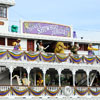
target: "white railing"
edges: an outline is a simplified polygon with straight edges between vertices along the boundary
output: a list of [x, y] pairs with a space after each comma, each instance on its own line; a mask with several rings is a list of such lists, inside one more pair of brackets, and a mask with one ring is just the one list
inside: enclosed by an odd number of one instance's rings
[[42, 97], [67, 97], [65, 96], [72, 97], [85, 97], [83, 96], [88, 97], [100, 97], [100, 87], [72, 87], [68, 86], [62, 87], [52, 87], [54, 86], [48, 87], [41, 87], [25, 86], [0, 86], [0, 96], [11, 97], [18, 97], [20, 96], [25, 97], [29, 97], [27, 96], [32, 97], [37, 97], [35, 96]]
[[100, 56], [97, 56], [93, 55], [95, 56], [81, 55], [76, 55], [66, 54], [62, 54], [48, 53], [42, 52], [36, 51], [38, 52], [27, 51], [23, 51], [7, 50], [0, 50], [0, 60], [4, 60], [15, 61], [27, 61], [25, 62], [31, 61], [42, 62], [40, 61], [45, 62], [49, 62], [49, 63], [51, 62], [56, 63], [60, 63], [64, 62], [67, 63], [65, 62], [70, 63], [74, 63], [81, 64], [79, 63], [83, 64], [81, 63], [90, 64], [99, 64], [100, 62]]

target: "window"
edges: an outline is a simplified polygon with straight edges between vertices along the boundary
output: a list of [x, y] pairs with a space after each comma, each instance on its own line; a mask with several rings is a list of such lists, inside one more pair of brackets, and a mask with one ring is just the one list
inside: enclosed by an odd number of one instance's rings
[[84, 47], [84, 51], [88, 51], [88, 44], [85, 44]]
[[84, 44], [79, 44], [80, 49], [78, 49], [84, 51]]
[[5, 38], [1, 38], [0, 36], [0, 45], [5, 45]]
[[5, 7], [1, 6], [0, 9], [0, 17], [5, 18], [7, 18], [7, 7]]
[[17, 40], [18, 39], [13, 39], [9, 38], [7, 42], [8, 46], [13, 46], [13, 42], [16, 42]]
[[79, 44], [80, 50], [85, 51], [87, 51], [88, 45], [89, 44]]

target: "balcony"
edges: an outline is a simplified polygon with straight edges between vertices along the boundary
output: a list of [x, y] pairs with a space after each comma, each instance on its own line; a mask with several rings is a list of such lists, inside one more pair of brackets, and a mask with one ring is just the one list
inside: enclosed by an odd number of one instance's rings
[[[95, 87], [91, 87], [91, 82], [93, 83], [95, 77], [97, 72], [92, 68], [95, 68], [95, 66], [96, 64], [99, 68], [100, 58], [99, 56], [77, 55], [65, 54], [58, 54], [41, 52], [23, 51], [5, 50], [0, 50], [0, 59], [1, 71], [4, 70], [6, 76], [4, 76], [1, 72], [2, 75], [1, 79], [2, 77], [0, 88], [0, 96], [11, 97], [28, 97], [32, 98], [34, 97], [38, 97], [45, 98], [43, 97], [51, 98], [49, 97], [63, 98], [70, 97], [68, 98], [84, 97], [84, 96], [88, 98], [95, 97], [95, 96], [100, 97], [99, 95], [100, 93], [100, 87], [97, 87], [95, 84]], [[14, 80], [12, 80], [12, 76], [15, 75], [16, 71], [19, 71], [20, 69], [20, 77], [21, 79], [22, 72], [27, 72], [28, 80], [31, 80], [31, 83], [33, 83], [32, 79], [29, 78], [31, 77], [29, 76], [34, 75], [34, 85], [32, 84], [27, 86], [23, 85], [19, 85], [13, 84], [17, 82], [14, 78]], [[55, 75], [56, 76], [58, 81], [56, 82], [57, 84], [53, 86], [53, 85], [46, 84], [46, 76], [50, 74], [51, 76], [53, 71], [53, 73], [57, 73]], [[37, 87], [36, 81], [37, 83], [36, 75], [39, 72], [43, 72], [43, 74], [41, 74], [44, 81], [43, 85]], [[73, 77], [71, 81], [73, 80], [73, 85], [68, 85], [68, 81], [65, 81], [60, 78], [62, 78], [62, 74], [64, 75], [71, 74]], [[79, 80], [78, 76], [82, 71], [83, 75], [82, 80], [85, 79], [85, 85], [86, 87], [75, 85], [81, 81], [81, 79]], [[7, 67], [8, 69], [9, 67], [9, 73], [6, 72], [5, 68]], [[84, 66], [81, 68], [80, 64]], [[85, 70], [86, 71], [78, 70], [81, 69]], [[92, 69], [94, 70], [92, 74]], [[51, 78], [51, 83], [54, 83], [52, 82]], [[24, 63], [23, 64], [23, 65], [20, 64]], [[90, 65], [91, 65], [90, 68], [89, 65]], [[94, 67], [91, 67], [93, 65]], [[6, 66], [5, 67], [1, 67], [4, 66]], [[10, 77], [7, 76], [11, 75], [10, 76]], [[9, 85], [6, 84], [10, 83], [9, 84]], [[69, 64], [70, 66], [67, 65]], [[52, 79], [54, 76], [54, 74], [53, 76]], [[63, 84], [64, 81], [64, 86]]]

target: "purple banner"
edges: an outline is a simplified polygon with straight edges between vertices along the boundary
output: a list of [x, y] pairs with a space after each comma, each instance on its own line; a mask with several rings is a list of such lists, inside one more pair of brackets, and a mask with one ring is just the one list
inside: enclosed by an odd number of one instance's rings
[[41, 22], [24, 22], [23, 25], [23, 33], [37, 34], [44, 35], [59, 36], [67, 37], [71, 37], [71, 28], [68, 26], [61, 25], [49, 23]]

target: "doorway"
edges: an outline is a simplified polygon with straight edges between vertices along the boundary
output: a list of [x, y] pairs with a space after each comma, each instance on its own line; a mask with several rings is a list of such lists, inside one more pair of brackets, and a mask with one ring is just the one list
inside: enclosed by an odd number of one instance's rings
[[27, 51], [31, 51], [29, 50], [34, 51], [34, 40], [27, 40]]

